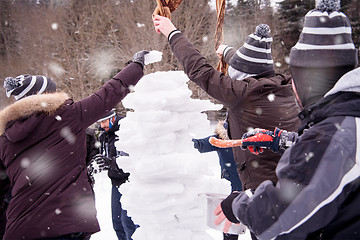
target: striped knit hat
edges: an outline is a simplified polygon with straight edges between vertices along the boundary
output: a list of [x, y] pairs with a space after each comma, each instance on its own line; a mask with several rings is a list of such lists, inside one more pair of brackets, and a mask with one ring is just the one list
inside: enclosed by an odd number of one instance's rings
[[340, 7], [340, 0], [316, 0], [316, 8], [308, 12], [305, 17], [304, 26], [297, 43], [291, 50], [290, 55], [290, 68], [297, 92], [303, 106], [305, 107], [318, 101], [333, 87], [341, 76], [353, 69], [358, 65], [358, 54], [353, 42], [351, 32], [351, 26], [349, 20], [345, 14], [339, 11]]
[[298, 42], [291, 50], [290, 55], [290, 65], [301, 67], [326, 67], [349, 66], [357, 66], [358, 62], [357, 51], [352, 40], [351, 32], [352, 32], [350, 23], [346, 15], [339, 11], [340, 7], [340, 0], [316, 0], [316, 9], [312, 10], [306, 14], [305, 19], [304, 26]]
[[244, 73], [251, 74], [259, 75], [265, 72], [274, 71], [273, 60], [271, 54], [271, 50], [272, 38], [270, 35], [270, 27], [265, 24], [261, 24], [256, 27], [255, 32], [247, 37], [243, 46], [239, 48], [229, 62], [229, 65], [239, 71]]
[[15, 99], [18, 100], [22, 99], [24, 97], [37, 94], [48, 93], [56, 91], [56, 84], [49, 78], [42, 76], [37, 76], [26, 74], [20, 75], [15, 78], [11, 77], [7, 77], [4, 81], [4, 87], [6, 91], [6, 97], [14, 96]]
[[106, 120], [115, 116], [116, 116], [116, 111], [115, 113], [116, 109], [114, 108], [104, 114], [101, 118], [96, 121], [99, 122]]

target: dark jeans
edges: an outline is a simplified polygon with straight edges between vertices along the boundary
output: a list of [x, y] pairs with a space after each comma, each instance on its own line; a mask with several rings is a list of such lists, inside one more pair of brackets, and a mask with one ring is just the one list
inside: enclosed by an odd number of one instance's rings
[[119, 240], [132, 240], [131, 236], [132, 236], [135, 231], [139, 226], [140, 225], [135, 225], [131, 218], [132, 217], [127, 216], [127, 211], [123, 209], [122, 208], [120, 201], [120, 199], [122, 195], [117, 187], [113, 186], [112, 187], [112, 197], [111, 201], [112, 215], [113, 227], [117, 235]]
[[238, 235], [231, 234], [225, 233], [223, 233], [223, 240], [238, 240]]

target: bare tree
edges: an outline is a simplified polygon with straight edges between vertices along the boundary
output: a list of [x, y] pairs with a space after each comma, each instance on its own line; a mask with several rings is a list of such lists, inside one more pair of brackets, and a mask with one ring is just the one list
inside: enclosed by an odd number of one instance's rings
[[[7, 5], [8, 11], [5, 17], [11, 24], [14, 47], [8, 43], [0, 42], [0, 49], [5, 49], [14, 53], [7, 52], [0, 56], [0, 65], [5, 70], [0, 73], [1, 80], [8, 76], [16, 76], [23, 73], [47, 75], [57, 83], [59, 89], [68, 92], [76, 99], [87, 96], [96, 90], [115, 73], [125, 66], [135, 52], [143, 49], [163, 51], [163, 61], [145, 67], [146, 73], [162, 70], [171, 70], [182, 69], [171, 53], [167, 39], [153, 31], [152, 13], [156, 6], [156, 1], [142, 0], [77, 0], [61, 1], [57, 0], [37, 1], [42, 4], [36, 4], [30, 1], [16, 1], [4, 0], [12, 3]], [[176, 11], [172, 13], [172, 19], [174, 23], [190, 40], [211, 63], [216, 65], [217, 59], [214, 49], [214, 38], [216, 15], [210, 8], [207, 0], [184, 1]], [[4, 36], [2, 27], [0, 31]]]

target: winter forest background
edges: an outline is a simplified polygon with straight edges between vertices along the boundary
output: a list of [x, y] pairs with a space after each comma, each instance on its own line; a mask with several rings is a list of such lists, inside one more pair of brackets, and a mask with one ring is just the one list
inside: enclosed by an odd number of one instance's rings
[[[0, 75], [1, 83], [6, 76], [15, 76], [26, 73], [32, 74], [45, 75], [55, 80], [59, 89], [71, 94], [75, 100], [88, 96], [95, 91], [125, 65], [135, 52], [142, 49], [163, 51], [163, 58], [161, 62], [149, 65], [145, 69], [145, 75], [157, 71], [183, 70], [171, 52], [167, 40], [164, 36], [155, 33], [151, 19], [152, 13], [156, 6], [156, 1], [146, 0], [0, 0]], [[296, 42], [301, 31], [304, 15], [315, 6], [315, 0], [287, 0], [283, 1], [261, 0], [228, 0], [226, 4], [226, 11], [224, 25], [224, 43], [238, 48], [242, 45], [247, 35], [254, 31], [257, 24], [267, 23], [271, 28], [274, 40], [272, 50], [276, 71], [283, 73], [288, 73], [288, 56], [291, 48]], [[210, 0], [183, 0], [179, 8], [172, 13], [172, 21], [195, 45], [214, 67], [218, 60], [214, 47], [214, 36], [216, 24], [216, 10], [208, 4]], [[353, 40], [358, 49], [360, 45], [360, 0], [341, 0], [342, 10], [351, 20], [353, 31]], [[189, 83], [194, 98], [210, 98], [201, 89]], [[14, 100], [5, 98], [4, 88], [0, 87], [0, 107], [3, 108]], [[126, 111], [123, 106], [119, 105], [117, 110]]]

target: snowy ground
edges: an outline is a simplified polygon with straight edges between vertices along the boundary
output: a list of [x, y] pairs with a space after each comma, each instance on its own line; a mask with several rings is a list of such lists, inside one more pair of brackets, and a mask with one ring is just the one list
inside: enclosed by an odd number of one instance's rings
[[[97, 216], [100, 224], [101, 231], [95, 234], [91, 238], [91, 240], [118, 240], [112, 226], [111, 215], [111, 182], [108, 177], [106, 172], [102, 172], [95, 175], [95, 180], [96, 184], [95, 184], [94, 188], [96, 199]], [[215, 230], [209, 227], [206, 231], [209, 235], [209, 239], [203, 239], [206, 240], [222, 240], [222, 231]], [[238, 240], [251, 240], [250, 234], [248, 230], [246, 233], [240, 236]], [[156, 238], [153, 239], [156, 240]]]

